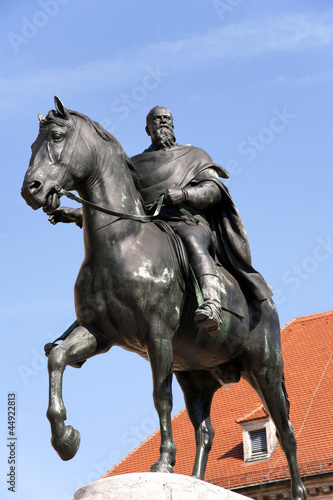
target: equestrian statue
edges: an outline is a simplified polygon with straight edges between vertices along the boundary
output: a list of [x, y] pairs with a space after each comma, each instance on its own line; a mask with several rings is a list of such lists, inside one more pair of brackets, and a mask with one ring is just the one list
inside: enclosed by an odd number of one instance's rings
[[[298, 469], [295, 438], [289, 418], [289, 402], [285, 385], [280, 340], [280, 326], [270, 287], [252, 266], [249, 246], [243, 223], [227, 189], [220, 179], [229, 177], [227, 171], [215, 164], [205, 151], [190, 145], [179, 145], [175, 141], [172, 115], [168, 109], [157, 105], [148, 113], [146, 130], [151, 139], [151, 147], [130, 159], [116, 139], [97, 123], [81, 113], [67, 109], [59, 98], [55, 97], [55, 109], [44, 116], [39, 115], [40, 125], [39, 134], [32, 147], [32, 156], [23, 183], [22, 194], [27, 204], [35, 210], [43, 207], [51, 222], [74, 222], [83, 228], [85, 255], [74, 288], [76, 321], [61, 338], [62, 342], [47, 345], [50, 394], [47, 415], [51, 425], [52, 445], [63, 460], [73, 459], [80, 445], [80, 433], [65, 421], [67, 417], [62, 395], [62, 380], [66, 365], [80, 367], [88, 358], [107, 351], [113, 346], [119, 346], [138, 354], [151, 363], [154, 405], [159, 416], [161, 439], [159, 460], [150, 467], [152, 472], [173, 472], [176, 454], [171, 425], [172, 397], [172, 378], [174, 373], [183, 391], [187, 411], [195, 431], [196, 453], [192, 476], [203, 480], [214, 433], [210, 419], [210, 412], [213, 395], [223, 384], [239, 382], [241, 376], [255, 389], [276, 426], [278, 439], [288, 461], [293, 499], [304, 500], [307, 496]], [[60, 207], [60, 196], [67, 196], [82, 203], [82, 209]]]

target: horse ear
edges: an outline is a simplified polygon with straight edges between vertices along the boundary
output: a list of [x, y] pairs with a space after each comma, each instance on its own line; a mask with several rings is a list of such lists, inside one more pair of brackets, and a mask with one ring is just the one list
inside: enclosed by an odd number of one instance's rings
[[42, 122], [43, 116], [39, 111], [38, 113], [38, 117], [40, 124]]
[[62, 102], [59, 97], [55, 96], [54, 99], [56, 110], [60, 115], [67, 119], [68, 117], [69, 119], [69, 113], [67, 109]]

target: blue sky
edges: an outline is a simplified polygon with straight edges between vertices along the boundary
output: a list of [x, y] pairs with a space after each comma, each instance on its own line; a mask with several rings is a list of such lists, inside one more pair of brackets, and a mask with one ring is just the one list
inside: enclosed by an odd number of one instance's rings
[[[21, 184], [29, 162], [31, 145], [38, 133], [37, 111], [43, 114], [54, 107], [53, 96], [58, 95], [69, 108], [82, 112], [100, 123], [115, 135], [130, 156], [140, 152], [150, 143], [144, 129], [146, 113], [156, 104], [164, 105], [173, 111], [177, 142], [200, 146], [232, 174], [226, 183], [241, 214], [249, 237], [254, 265], [273, 287], [282, 326], [294, 317], [332, 309], [331, 283], [333, 258], [332, 201], [332, 86], [333, 6], [329, 0], [260, 0], [144, 0], [139, 2], [126, 0], [44, 0], [36, 1], [2, 0], [0, 7], [1, 43], [0, 109], [2, 152], [1, 218], [0, 235], [1, 267], [1, 290], [0, 319], [2, 339], [0, 399], [0, 495], [1, 499], [13, 498], [7, 487], [5, 475], [9, 472], [7, 438], [7, 394], [15, 391], [17, 399], [17, 500], [68, 500], [79, 487], [98, 478], [158, 427], [151, 396], [150, 366], [136, 355], [114, 348], [106, 355], [89, 360], [79, 371], [68, 367], [64, 381], [64, 396], [69, 422], [81, 431], [82, 443], [77, 456], [70, 462], [62, 462], [50, 445], [50, 430], [46, 417], [48, 382], [43, 346], [63, 332], [74, 319], [73, 286], [83, 255], [82, 233], [75, 225], [50, 226], [43, 211], [33, 212], [20, 197]], [[175, 382], [175, 413], [183, 407], [182, 397]]]

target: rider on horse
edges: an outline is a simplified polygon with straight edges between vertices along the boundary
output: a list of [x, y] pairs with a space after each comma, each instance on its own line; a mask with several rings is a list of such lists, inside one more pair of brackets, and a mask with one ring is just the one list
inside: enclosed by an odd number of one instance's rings
[[[226, 301], [225, 293], [227, 276], [224, 272], [224, 268], [228, 269], [249, 292], [257, 300], [262, 300], [272, 295], [270, 288], [259, 273], [252, 268], [250, 252], [246, 234], [240, 217], [231, 199], [228, 191], [219, 178], [229, 178], [227, 171], [215, 164], [209, 155], [199, 148], [188, 145], [177, 145], [174, 133], [173, 118], [170, 110], [157, 105], [147, 115], [146, 133], [151, 137], [151, 146], [142, 153], [131, 158], [136, 168], [140, 183], [141, 193], [148, 211], [155, 205], [160, 194], [164, 193], [164, 204], [159, 217], [166, 221], [183, 242], [189, 256], [189, 260], [200, 287], [204, 302], [195, 312], [195, 319], [198, 326], [205, 328], [212, 336], [220, 334], [221, 311]], [[195, 216], [199, 223], [189, 220], [186, 211]], [[180, 210], [185, 208], [185, 214]], [[251, 282], [246, 286], [245, 281]]]
[[[148, 214], [156, 204], [160, 195], [164, 193], [164, 204], [158, 217], [165, 221], [182, 240], [188, 254], [190, 264], [198, 281], [204, 303], [195, 310], [195, 319], [198, 326], [205, 328], [210, 335], [215, 336], [219, 334], [221, 325], [221, 310], [226, 309], [242, 317], [242, 312], [234, 308], [226, 293], [229, 272], [236, 278], [246, 297], [252, 302], [261, 301], [272, 295], [270, 287], [263, 278], [251, 265], [251, 256], [246, 233], [241, 219], [227, 189], [220, 178], [229, 178], [227, 170], [215, 164], [209, 155], [201, 149], [190, 145], [177, 145], [174, 133], [173, 118], [170, 110], [157, 105], [147, 115], [146, 133], [151, 137], [151, 146], [142, 153], [131, 158], [138, 173], [142, 195]], [[81, 212], [77, 209], [62, 208], [57, 210], [50, 218], [51, 222], [75, 222], [80, 225]], [[190, 220], [186, 212], [194, 216], [194, 220]]]

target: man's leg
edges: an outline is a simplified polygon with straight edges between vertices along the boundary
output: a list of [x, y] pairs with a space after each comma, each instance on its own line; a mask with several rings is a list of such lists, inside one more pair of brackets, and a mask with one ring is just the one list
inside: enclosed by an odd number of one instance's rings
[[220, 275], [217, 267], [209, 251], [211, 247], [211, 236], [210, 229], [201, 223], [197, 225], [190, 223], [179, 222], [169, 224], [181, 238], [188, 254], [190, 264], [198, 281], [202, 294], [204, 302], [195, 312], [195, 320], [199, 328], [205, 328], [210, 335], [215, 336], [219, 335], [221, 324], [221, 313], [222, 307], [221, 303], [223, 290]]
[[195, 319], [196, 323], [199, 328], [205, 328], [208, 334], [212, 336], [217, 336], [220, 334], [221, 322], [221, 313], [222, 309], [221, 298], [221, 280], [219, 276], [213, 275], [204, 275], [197, 278], [200, 286], [204, 301], [204, 302], [195, 312]]

